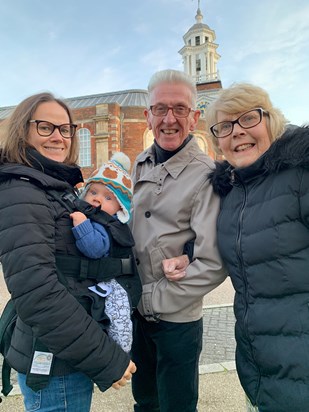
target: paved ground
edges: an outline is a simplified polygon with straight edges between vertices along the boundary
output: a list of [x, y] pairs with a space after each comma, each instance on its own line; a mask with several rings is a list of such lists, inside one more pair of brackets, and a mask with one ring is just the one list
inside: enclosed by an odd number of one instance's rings
[[[234, 318], [232, 304], [234, 293], [229, 280], [228, 280], [204, 298], [204, 314], [203, 318], [204, 328], [204, 343], [200, 361], [200, 385], [199, 412], [240, 412], [245, 411], [245, 398], [235, 371], [234, 355], [235, 351], [234, 328]], [[92, 412], [133, 412], [133, 401], [130, 385], [118, 391], [111, 389], [106, 392], [102, 393], [96, 389], [94, 395]], [[23, 411], [23, 405], [18, 386], [16, 384], [12, 396], [3, 399], [0, 409], [5, 412]], [[0, 274], [0, 311], [8, 297], [1, 273]]]

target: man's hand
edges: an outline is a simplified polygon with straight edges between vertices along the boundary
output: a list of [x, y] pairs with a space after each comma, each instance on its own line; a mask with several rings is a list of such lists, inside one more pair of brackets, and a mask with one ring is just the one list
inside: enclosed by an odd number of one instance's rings
[[182, 255], [177, 257], [166, 259], [165, 258], [162, 262], [163, 270], [166, 277], [169, 281], [177, 281], [181, 279], [186, 275], [186, 271], [185, 271], [189, 264], [189, 259], [187, 255]]
[[118, 381], [113, 384], [112, 387], [117, 390], [126, 385], [128, 381], [130, 381], [132, 377], [132, 374], [136, 372], [137, 369], [134, 362], [130, 361], [129, 365], [124, 374], [122, 378]]

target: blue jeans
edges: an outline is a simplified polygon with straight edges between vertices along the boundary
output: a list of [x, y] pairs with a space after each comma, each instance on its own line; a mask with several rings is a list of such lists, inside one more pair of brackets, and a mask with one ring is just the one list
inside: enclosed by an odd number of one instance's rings
[[136, 363], [137, 371], [132, 377], [132, 390], [135, 401], [134, 412], [195, 412], [198, 400], [198, 367], [202, 344], [203, 324], [202, 319], [193, 322], [183, 323], [178, 323], [163, 321], [156, 323], [147, 322], [137, 311], [133, 317], [134, 329], [132, 351], [132, 360]]
[[38, 411], [43, 412], [86, 412], [90, 411], [93, 389], [93, 383], [87, 376], [82, 373], [77, 372], [68, 375], [51, 377], [47, 387], [37, 392], [35, 392], [26, 385], [26, 375], [24, 374], [18, 373], [18, 382], [24, 399], [25, 411], [28, 412]]

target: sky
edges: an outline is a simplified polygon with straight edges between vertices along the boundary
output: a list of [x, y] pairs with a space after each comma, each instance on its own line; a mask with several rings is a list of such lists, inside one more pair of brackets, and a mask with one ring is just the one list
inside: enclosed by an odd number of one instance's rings
[[[29, 95], [43, 91], [50, 91], [60, 98], [64, 98], [132, 89], [146, 89], [150, 77], [155, 71], [169, 68], [183, 70], [182, 58], [178, 52], [184, 45], [183, 36], [194, 23], [199, 0], [0, 0], [0, 107], [16, 105]], [[256, 1], [234, 0], [200, 0], [200, 9], [203, 15], [203, 20], [216, 34], [217, 51], [221, 57], [218, 63], [219, 75], [224, 88], [235, 82], [250, 82], [266, 89], [274, 105], [280, 109], [291, 123], [300, 125], [309, 121], [309, 0], [262, 0]]]

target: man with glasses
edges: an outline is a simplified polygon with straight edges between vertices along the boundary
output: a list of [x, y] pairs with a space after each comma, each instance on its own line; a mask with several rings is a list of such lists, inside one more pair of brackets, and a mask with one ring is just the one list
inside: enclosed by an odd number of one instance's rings
[[137, 157], [133, 173], [134, 188], [132, 229], [136, 244], [135, 251], [143, 288], [142, 298], [134, 318], [134, 331], [132, 357], [138, 369], [132, 380], [133, 394], [136, 402], [134, 411], [161, 412], [195, 412], [198, 400], [198, 370], [199, 358], [202, 347], [202, 304], [204, 295], [220, 284], [226, 277], [216, 245], [216, 221], [220, 204], [208, 181], [207, 176], [214, 164], [201, 150], [192, 134], [197, 124], [200, 113], [196, 108], [196, 86], [186, 73], [173, 70], [164, 70], [154, 74], [149, 83], [149, 108], [145, 110], [148, 127], [154, 133], [154, 144]]

